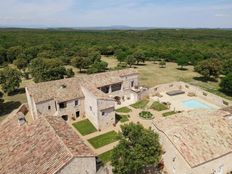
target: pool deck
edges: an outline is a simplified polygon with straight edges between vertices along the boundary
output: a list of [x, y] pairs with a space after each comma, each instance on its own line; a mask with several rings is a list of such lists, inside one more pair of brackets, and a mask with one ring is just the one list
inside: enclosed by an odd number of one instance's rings
[[[214, 110], [220, 109], [220, 107], [213, 104], [207, 101], [202, 99], [202, 98], [195, 96], [196, 97], [191, 97], [186, 94], [188, 93], [172, 96], [170, 96], [165, 93], [160, 93], [162, 97], [158, 97], [156, 96], [151, 98], [155, 101], [163, 102], [168, 103], [170, 103], [170, 109], [176, 111], [184, 111], [197, 110], [193, 108], [193, 109], [185, 107], [183, 104], [183, 101], [192, 100], [197, 100], [207, 105], [211, 108], [216, 109]], [[198, 108], [201, 109], [203, 108]]]

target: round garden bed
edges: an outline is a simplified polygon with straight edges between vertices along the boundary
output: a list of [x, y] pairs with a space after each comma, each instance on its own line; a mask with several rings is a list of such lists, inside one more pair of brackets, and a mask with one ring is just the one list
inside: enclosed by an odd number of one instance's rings
[[147, 120], [153, 119], [154, 117], [152, 113], [148, 111], [143, 111], [139, 113], [139, 117], [140, 117]]

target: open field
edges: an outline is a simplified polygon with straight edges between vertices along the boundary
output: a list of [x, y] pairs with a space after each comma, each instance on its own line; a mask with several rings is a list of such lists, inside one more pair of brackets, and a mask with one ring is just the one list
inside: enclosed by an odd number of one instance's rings
[[[177, 63], [167, 62], [166, 67], [167, 68], [160, 68], [158, 63], [150, 62], [146, 62], [142, 65], [138, 65], [132, 66], [139, 71], [139, 79], [140, 85], [148, 87], [152, 87], [160, 84], [169, 83], [177, 81], [183, 81], [200, 87], [210, 92], [225, 98], [232, 100], [232, 96], [228, 96], [223, 93], [219, 91], [219, 82], [211, 81], [206, 82], [202, 80], [201, 75], [196, 72], [194, 72], [194, 67], [192, 66], [185, 66], [186, 70], [179, 70], [178, 67]], [[117, 63], [111, 58], [115, 58], [113, 57], [104, 57], [104, 61], [109, 62], [107, 63], [112, 64], [117, 67]]]
[[11, 95], [9, 96], [5, 94], [4, 95], [0, 88], [0, 97], [3, 102], [0, 102], [0, 121], [4, 119], [8, 114], [12, 112], [12, 110], [13, 110], [19, 107], [22, 103], [26, 103], [27, 102], [24, 88], [27, 84], [32, 83], [33, 83], [32, 80], [23, 80], [19, 90]]

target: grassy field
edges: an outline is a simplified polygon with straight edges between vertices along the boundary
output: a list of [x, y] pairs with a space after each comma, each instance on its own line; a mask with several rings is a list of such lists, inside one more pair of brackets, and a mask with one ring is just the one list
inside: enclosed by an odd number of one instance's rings
[[95, 148], [96, 148], [96, 149], [112, 143], [118, 140], [118, 135], [115, 131], [111, 131], [109, 132], [108, 132], [104, 134], [97, 136], [88, 140], [91, 145]]
[[96, 129], [91, 122], [87, 119], [86, 120], [78, 121], [80, 122], [73, 123], [73, 125], [84, 137], [84, 135], [88, 135], [89, 134], [97, 131]]
[[[185, 70], [179, 70], [178, 64], [170, 62], [167, 62], [166, 67], [167, 68], [160, 68], [158, 63], [150, 62], [145, 62], [145, 64], [132, 66], [139, 72], [139, 81], [140, 85], [148, 87], [152, 87], [161, 84], [174, 82], [179, 81], [183, 81], [200, 87], [210, 92], [230, 100], [232, 100], [232, 96], [228, 96], [223, 93], [219, 90], [219, 81], [215, 82], [216, 81], [210, 81], [206, 82], [202, 80], [201, 75], [196, 72], [194, 72], [194, 67], [192, 66], [187, 66], [186, 65]], [[104, 57], [104, 61], [109, 62], [107, 63], [111, 65], [111, 68], [117, 66], [117, 62], [115, 58], [113, 57]]]
[[12, 112], [12, 110], [13, 110], [19, 107], [22, 103], [26, 103], [27, 101], [24, 88], [27, 84], [32, 83], [33, 83], [32, 80], [23, 80], [19, 90], [14, 93], [10, 95], [3, 94], [2, 90], [0, 88], [0, 100], [3, 100], [0, 103], [0, 121], [4, 119], [8, 114]]

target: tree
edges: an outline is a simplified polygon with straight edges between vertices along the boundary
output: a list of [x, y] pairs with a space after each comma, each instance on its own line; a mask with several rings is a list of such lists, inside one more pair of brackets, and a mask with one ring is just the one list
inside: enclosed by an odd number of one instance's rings
[[230, 73], [226, 75], [222, 80], [220, 84], [221, 90], [230, 95], [232, 95], [232, 73]]
[[136, 60], [133, 55], [128, 55], [126, 59], [126, 63], [128, 64], [131, 69], [132, 65], [136, 63]]
[[6, 49], [5, 49], [1, 47], [0, 48], [0, 65], [1, 65], [6, 61], [6, 57], [7, 53], [6, 55]]
[[81, 73], [82, 69], [87, 68], [90, 63], [88, 62], [90, 62], [87, 57], [82, 57], [76, 56], [78, 57], [75, 57], [71, 59], [71, 63], [74, 67], [79, 68], [79, 69]]
[[41, 82], [53, 80], [63, 79], [65, 75], [67, 75], [66, 69], [65, 68], [59, 60], [55, 59], [45, 59], [37, 58], [32, 60], [30, 65], [29, 67], [31, 74], [33, 78], [36, 83]]
[[185, 65], [186, 66], [187, 66], [189, 62], [188, 58], [184, 56], [180, 56], [176, 61], [176, 62], [178, 65], [179, 67], [180, 65], [180, 69], [183, 70]]
[[21, 81], [21, 75], [20, 71], [17, 70], [9, 67], [8, 67], [4, 68], [4, 69], [0, 71], [0, 83], [2, 87], [3, 92], [7, 93], [8, 94], [15, 91], [15, 89], [19, 88]]
[[101, 56], [100, 52], [96, 51], [91, 51], [88, 55], [87, 59], [88, 58], [90, 59], [88, 60], [92, 63], [97, 62], [95, 61], [100, 61], [101, 60]]
[[87, 73], [91, 74], [95, 73], [104, 72], [107, 70], [108, 64], [107, 62], [101, 61], [96, 61], [95, 63], [91, 65], [92, 66], [88, 69]]
[[204, 60], [200, 62], [194, 67], [195, 71], [202, 75], [206, 79], [210, 79], [212, 77], [216, 79], [220, 74], [220, 73], [222, 70], [222, 65], [220, 60], [216, 59], [207, 59], [209, 60]]
[[223, 71], [222, 69], [223, 74], [227, 75], [228, 74], [232, 72], [232, 58], [228, 59], [223, 62]]
[[7, 61], [11, 63], [14, 61], [12, 60], [15, 60], [22, 52], [22, 47], [20, 46], [13, 46], [15, 47], [10, 47], [7, 51]]
[[125, 61], [128, 55], [126, 52], [119, 52], [116, 56], [117, 59], [120, 63]]
[[119, 143], [114, 149], [112, 154], [112, 158], [111, 160], [113, 168], [113, 172], [116, 174], [138, 174], [142, 172], [140, 172], [144, 167], [152, 165], [157, 166], [161, 160], [162, 152], [162, 148], [159, 142], [159, 135], [150, 129], [145, 129], [141, 124], [137, 124], [131, 123], [130, 124], [121, 126], [122, 131], [119, 137]]
[[25, 68], [26, 68], [28, 63], [26, 59], [24, 57], [20, 57], [16, 59], [13, 61], [13, 63], [16, 67], [17, 66], [18, 69], [21, 70], [25, 70]]
[[166, 61], [163, 59], [161, 59], [160, 63], [159, 61], [160, 68], [166, 68]]
[[69, 68], [65, 71], [67, 71], [66, 74], [68, 78], [74, 77], [75, 74], [72, 68]]
[[145, 55], [144, 54], [141, 50], [137, 50], [133, 55], [136, 60], [136, 62], [138, 65], [141, 61], [142, 62], [144, 63], [146, 59]]

